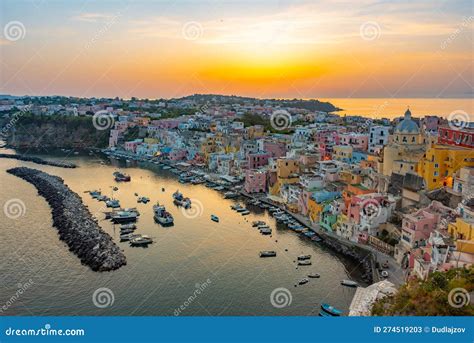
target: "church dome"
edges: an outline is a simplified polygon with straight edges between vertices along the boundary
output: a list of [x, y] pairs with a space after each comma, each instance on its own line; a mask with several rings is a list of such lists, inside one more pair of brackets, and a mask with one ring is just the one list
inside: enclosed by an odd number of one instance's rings
[[411, 113], [409, 109], [408, 108], [406, 112], [405, 113], [404, 119], [399, 122], [395, 129], [395, 133], [416, 134], [420, 133], [419, 129], [418, 124], [417, 126], [416, 122], [411, 119]]

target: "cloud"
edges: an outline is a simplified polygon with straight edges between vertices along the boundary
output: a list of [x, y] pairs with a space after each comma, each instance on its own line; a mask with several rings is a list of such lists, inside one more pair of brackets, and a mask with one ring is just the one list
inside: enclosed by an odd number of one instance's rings
[[71, 18], [75, 20], [87, 22], [100, 22], [107, 21], [111, 19], [115, 16], [114, 14], [94, 13], [82, 13]]

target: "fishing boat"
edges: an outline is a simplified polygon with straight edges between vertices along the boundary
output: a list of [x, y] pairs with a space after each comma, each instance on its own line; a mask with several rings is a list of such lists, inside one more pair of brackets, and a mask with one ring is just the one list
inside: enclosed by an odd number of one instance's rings
[[149, 202], [151, 200], [147, 197], [141, 196], [143, 197], [138, 197], [137, 202], [137, 203], [141, 203], [145, 204]]
[[307, 266], [312, 264], [310, 260], [301, 260], [303, 261], [298, 261], [298, 265], [301, 266]]
[[341, 283], [341, 285], [349, 287], [357, 287], [358, 285], [358, 283], [354, 281], [350, 280], [342, 280]]
[[166, 210], [165, 206], [161, 205], [158, 202], [157, 204], [153, 206], [154, 216], [154, 220], [160, 224], [164, 226], [168, 226], [173, 225], [174, 221], [174, 219], [172, 215], [167, 211]]
[[253, 227], [259, 227], [263, 225], [265, 225], [267, 224], [263, 221], [253, 221], [252, 224]]
[[125, 223], [132, 222], [136, 221], [138, 216], [137, 212], [133, 211], [113, 211], [111, 215], [111, 220], [115, 223]]
[[259, 255], [261, 257], [274, 257], [276, 256], [276, 252], [274, 251], [261, 251]]
[[300, 284], [298, 285], [303, 285], [309, 282], [309, 279], [305, 278], [301, 279], [298, 283]]
[[250, 211], [246, 209], [243, 211], [239, 213], [243, 216], [251, 214], [250, 213]]
[[228, 199], [232, 199], [238, 197], [238, 194], [234, 192], [228, 192], [224, 193], [224, 198]]
[[129, 241], [134, 238], [140, 237], [142, 235], [138, 234], [129, 233], [125, 234], [121, 234], [120, 237], [120, 241], [122, 242]]
[[218, 186], [220, 185], [214, 187], [210, 187], [214, 189], [214, 190], [221, 191], [225, 189], [223, 186]]
[[215, 222], [219, 222], [219, 217], [218, 217], [215, 215], [211, 215], [211, 220]]
[[260, 228], [260, 233], [264, 235], [268, 235], [272, 234], [272, 229], [268, 228], [262, 228], [261, 230]]
[[323, 240], [318, 236], [316, 235], [312, 237], [311, 240], [316, 242], [320, 242]]
[[298, 260], [300, 261], [307, 260], [311, 259], [311, 255], [300, 255], [299, 257], [298, 255]]
[[171, 168], [172, 167], [166, 165], [161, 168], [164, 170], [170, 170]]
[[316, 273], [313, 273], [306, 275], [310, 278], [320, 278], [320, 274]]
[[89, 194], [90, 194], [92, 198], [96, 199], [101, 195], [101, 191], [93, 190], [95, 191], [90, 191]]
[[306, 231], [308, 232], [304, 232], [304, 234], [305, 236], [310, 238], [316, 235], [313, 231]]
[[106, 201], [106, 206], [112, 208], [120, 208], [120, 204], [119, 200], [113, 199], [109, 199], [111, 200]]
[[113, 173], [114, 178], [115, 176], [115, 181], [120, 182], [127, 182], [131, 181], [131, 177], [128, 175], [124, 173], [117, 171]]
[[231, 205], [231, 209], [232, 209], [239, 212], [240, 211], [242, 211], [246, 209], [240, 204], [234, 204], [236, 205]]
[[188, 198], [184, 197], [182, 193], [181, 194], [178, 190], [174, 193], [173, 194], [173, 201], [177, 206], [181, 206], [187, 209], [191, 207], [191, 200]]
[[123, 235], [133, 233], [135, 229], [124, 229], [120, 231], [120, 234]]
[[130, 223], [128, 224], [124, 224], [120, 226], [121, 231], [122, 230], [127, 229], [136, 229], [136, 225], [134, 223]]
[[133, 238], [130, 241], [130, 246], [147, 246], [152, 243], [153, 243], [153, 240], [149, 237], [144, 235], [139, 237]]
[[322, 303], [321, 306], [322, 310], [329, 314], [333, 316], [339, 316], [344, 312], [326, 303]]

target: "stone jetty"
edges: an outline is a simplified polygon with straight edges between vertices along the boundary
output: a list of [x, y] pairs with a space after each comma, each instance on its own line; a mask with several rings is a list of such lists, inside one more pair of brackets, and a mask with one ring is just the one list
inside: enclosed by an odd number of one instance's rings
[[46, 165], [64, 168], [74, 168], [78, 167], [75, 164], [64, 162], [47, 161], [37, 157], [19, 155], [17, 154], [8, 154], [0, 153], [0, 158], [4, 158], [15, 159], [23, 161], [32, 162], [37, 164]]
[[126, 260], [125, 256], [118, 246], [114, 243], [111, 236], [102, 230], [87, 208], [83, 203], [79, 195], [71, 190], [64, 182], [62, 178], [48, 174], [38, 170], [25, 167], [18, 167], [7, 170], [7, 172], [23, 179], [34, 185], [37, 189], [39, 194], [45, 198], [49, 204], [52, 210], [53, 224], [57, 229], [61, 240], [65, 241], [73, 253], [80, 258], [81, 262], [95, 271], [108, 271], [117, 269], [126, 264]]

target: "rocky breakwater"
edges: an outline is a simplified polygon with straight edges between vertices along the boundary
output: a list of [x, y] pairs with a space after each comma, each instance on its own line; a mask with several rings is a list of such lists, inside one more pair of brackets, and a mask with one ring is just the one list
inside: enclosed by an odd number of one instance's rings
[[330, 248], [336, 252], [346, 257], [351, 259], [360, 265], [364, 271], [363, 275], [361, 276], [364, 281], [370, 284], [373, 282], [373, 271], [372, 264], [373, 256], [371, 252], [369, 251], [353, 245], [349, 246], [343, 243], [339, 240], [327, 235], [322, 235], [324, 239], [323, 239], [322, 243]]
[[111, 236], [102, 230], [87, 208], [82, 202], [80, 196], [71, 190], [60, 177], [50, 175], [41, 171], [25, 167], [18, 167], [7, 170], [7, 172], [23, 179], [34, 185], [37, 189], [39, 194], [44, 197], [52, 208], [53, 225], [58, 229], [60, 239], [66, 242], [72, 252], [80, 258], [82, 263], [88, 266], [95, 271], [108, 271], [117, 269], [126, 264], [126, 260], [125, 256], [118, 246], [114, 243]]
[[26, 156], [14, 154], [8, 154], [0, 153], [0, 158], [4, 158], [15, 159], [23, 161], [32, 162], [37, 164], [46, 165], [64, 168], [76, 168], [76, 165], [71, 163], [63, 162], [48, 161], [37, 157]]

